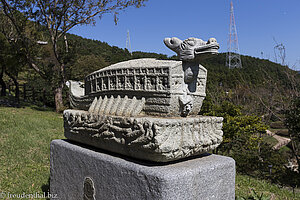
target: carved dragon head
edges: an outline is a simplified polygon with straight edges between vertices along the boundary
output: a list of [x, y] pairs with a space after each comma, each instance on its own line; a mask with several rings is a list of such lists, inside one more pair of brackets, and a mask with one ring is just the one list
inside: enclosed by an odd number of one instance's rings
[[183, 41], [175, 37], [171, 37], [173, 38], [165, 38], [164, 41], [165, 45], [169, 48], [177, 53], [180, 60], [187, 61], [191, 61], [195, 59], [207, 57], [209, 55], [217, 54], [218, 53], [219, 45], [216, 40], [215, 38], [211, 38], [206, 42], [200, 39], [191, 37]]

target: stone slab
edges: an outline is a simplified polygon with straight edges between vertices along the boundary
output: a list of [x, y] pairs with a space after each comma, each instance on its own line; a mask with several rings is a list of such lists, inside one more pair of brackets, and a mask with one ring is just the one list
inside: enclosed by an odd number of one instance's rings
[[114, 116], [93, 114], [86, 111], [76, 110], [64, 110], [64, 132], [67, 139], [96, 147], [102, 149], [132, 157], [142, 159], [158, 162], [167, 162], [205, 153], [214, 149], [222, 143], [222, 122], [223, 118], [219, 117], [205, 116], [195, 116], [167, 118], [150, 116], [138, 117]]
[[51, 166], [50, 189], [51, 194], [57, 194], [58, 199], [64, 200], [77, 199], [126, 200], [156, 199], [163, 200], [185, 199], [214, 200], [229, 200], [235, 198], [235, 161], [231, 158], [217, 155], [199, 156], [185, 161], [160, 164], [138, 161], [116, 155], [112, 155], [72, 143], [66, 140], [55, 140], [51, 142]]

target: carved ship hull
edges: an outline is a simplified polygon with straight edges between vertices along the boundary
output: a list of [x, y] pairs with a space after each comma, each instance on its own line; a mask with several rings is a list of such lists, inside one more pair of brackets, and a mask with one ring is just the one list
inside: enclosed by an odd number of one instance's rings
[[167, 162], [201, 154], [215, 149], [222, 141], [222, 117], [200, 116], [195, 117], [177, 118], [147, 117], [136, 117], [110, 116], [94, 114], [87, 111], [73, 110], [65, 110], [64, 115], [64, 121], [65, 137], [71, 140], [86, 144], [113, 152], [145, 160], [160, 162]]
[[[78, 88], [78, 83], [71, 81], [70, 92], [70, 98], [71, 106], [76, 109], [88, 110], [94, 102], [93, 109], [100, 114], [111, 115], [139, 116], [148, 115], [171, 116], [180, 116], [182, 112], [182, 107], [180, 104], [180, 99], [187, 95], [191, 96], [193, 100], [193, 107], [188, 115], [197, 115], [199, 112], [205, 97], [205, 93], [207, 70], [200, 65], [197, 65], [196, 79], [187, 86], [184, 81], [184, 71], [181, 61], [174, 61], [150, 59], [136, 59], [115, 64], [92, 73], [85, 78], [84, 88]], [[131, 111], [138, 107], [142, 107], [139, 113]], [[95, 109], [94, 106], [99, 107]]]

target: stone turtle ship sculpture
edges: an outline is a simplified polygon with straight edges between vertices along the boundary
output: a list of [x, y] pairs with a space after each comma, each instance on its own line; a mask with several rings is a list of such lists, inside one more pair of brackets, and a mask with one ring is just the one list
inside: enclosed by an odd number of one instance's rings
[[65, 135], [68, 139], [110, 151], [141, 159], [159, 162], [166, 162], [200, 154], [216, 148], [222, 141], [222, 117], [198, 116], [205, 94], [207, 70], [198, 63], [208, 56], [218, 53], [219, 45], [213, 37], [206, 42], [200, 39], [192, 38], [182, 41], [176, 37], [164, 39], [166, 46], [177, 53], [180, 61], [148, 59], [141, 59], [131, 60], [115, 64], [87, 75], [84, 83], [69, 81], [70, 95], [70, 102], [74, 110], [64, 110], [64, 121]]

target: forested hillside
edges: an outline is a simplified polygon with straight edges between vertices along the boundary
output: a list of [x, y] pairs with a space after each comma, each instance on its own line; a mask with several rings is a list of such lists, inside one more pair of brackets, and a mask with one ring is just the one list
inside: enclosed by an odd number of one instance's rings
[[70, 69], [73, 71], [69, 73], [70, 79], [81, 80], [89, 73], [102, 68], [111, 64], [131, 59], [144, 58], [150, 58], [167, 59], [167, 56], [162, 54], [142, 52], [138, 51], [132, 53], [132, 56], [127, 49], [122, 49], [118, 47], [109, 45], [105, 42], [102, 42], [95, 40], [86, 39], [72, 34], [68, 34], [68, 38], [70, 42], [72, 58], [72, 62], [70, 64]]
[[241, 56], [242, 60], [243, 68], [239, 69], [230, 69], [225, 67], [226, 55], [222, 53], [214, 57], [209, 58], [202, 63], [208, 69], [208, 75], [207, 92], [208, 96], [213, 103], [220, 104], [222, 101], [227, 100], [237, 105], [240, 105], [244, 107], [244, 112], [249, 113], [254, 113], [260, 116], [264, 116], [267, 121], [271, 118], [279, 118], [281, 112], [286, 109], [293, 97], [299, 95], [300, 80], [300, 76], [297, 72], [292, 70], [285, 66], [267, 60], [246, 56]]

